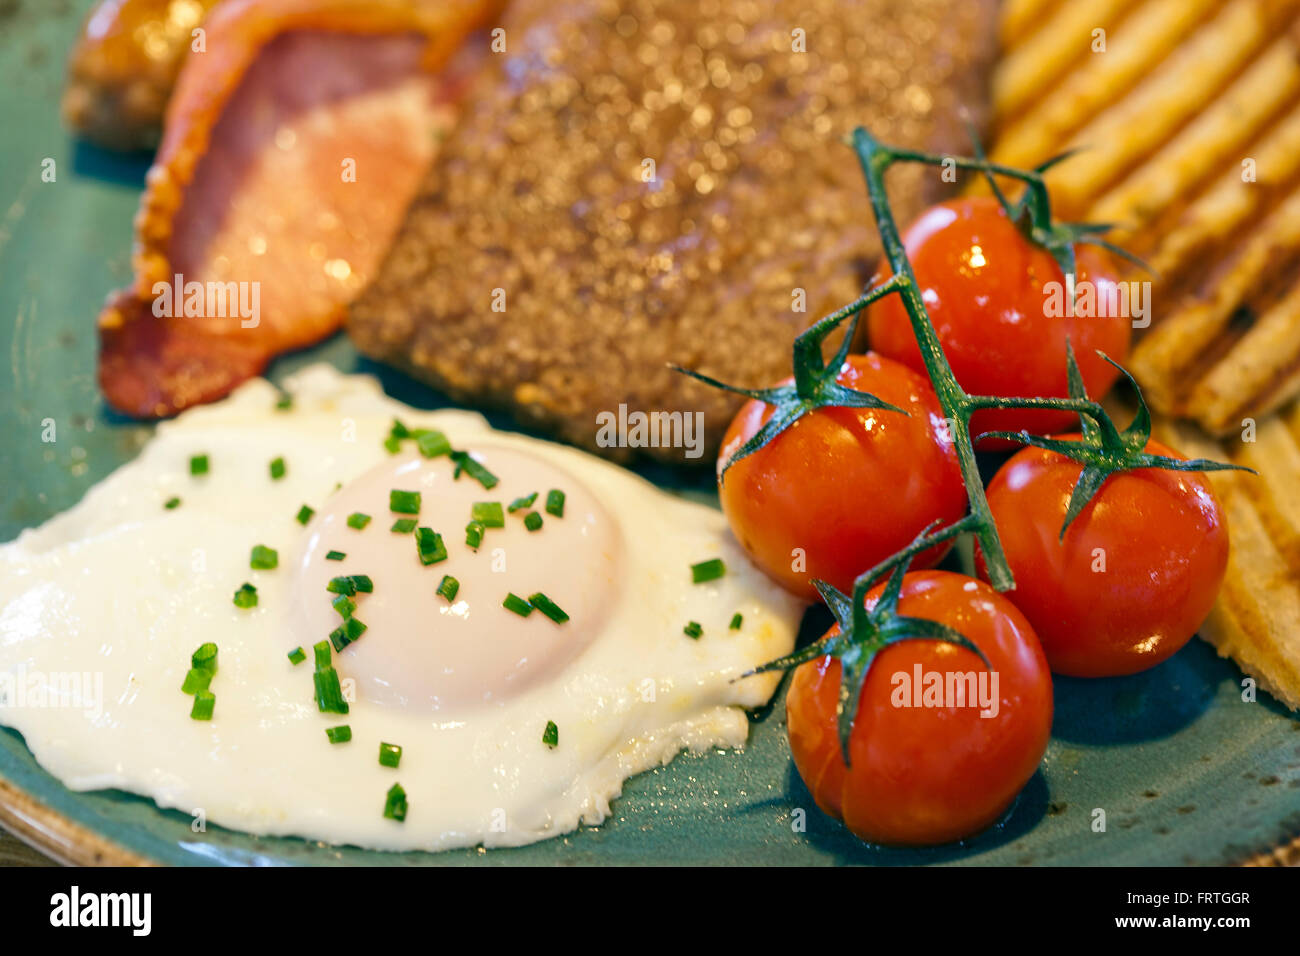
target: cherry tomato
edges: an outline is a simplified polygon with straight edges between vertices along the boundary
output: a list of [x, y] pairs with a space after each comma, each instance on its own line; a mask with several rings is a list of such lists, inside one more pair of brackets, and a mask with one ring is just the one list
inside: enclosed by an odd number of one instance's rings
[[[1118, 372], [1095, 353], [1099, 349], [1121, 364], [1128, 352], [1133, 319], [1121, 314], [1065, 315], [1064, 273], [1049, 253], [1027, 240], [992, 196], [950, 200], [929, 208], [902, 236], [930, 318], [957, 380], [968, 393], [1020, 397], [1067, 397], [1066, 341], [1072, 344], [1088, 395], [1101, 397], [1113, 383]], [[900, 297], [891, 294], [873, 305], [867, 314], [871, 349], [925, 374], [922, 357]], [[979, 410], [972, 418], [971, 433], [1026, 429], [1038, 435], [1068, 430], [1078, 419], [1071, 413], [1046, 410]], [[1091, 310], [1081, 292], [1089, 281], [1096, 292], [1097, 312], [1112, 312], [1106, 303], [1115, 303], [1116, 271], [1110, 254], [1093, 246], [1076, 244], [1078, 313]], [[1015, 447], [1006, 441], [995, 440], [979, 443], [982, 449]], [[1049, 296], [1048, 282], [1057, 283], [1061, 294]], [[882, 280], [893, 275], [886, 263]]]
[[[786, 589], [812, 602], [819, 599], [810, 579], [820, 578], [847, 592], [856, 576], [907, 545], [928, 524], [937, 519], [946, 524], [963, 517], [968, 503], [955, 449], [947, 436], [942, 408], [925, 378], [890, 360], [869, 354], [851, 356], [836, 377], [841, 385], [870, 393], [908, 413], [865, 408], [825, 407], [809, 412], [764, 447], [734, 464], [720, 483], [721, 505], [735, 535], [759, 567]], [[759, 430], [772, 414], [772, 406], [749, 400], [737, 414], [725, 435], [718, 462], [719, 473], [734, 451]], [[917, 558], [917, 566], [926, 567], [940, 560], [947, 548], [936, 548]]]
[[[987, 496], [1016, 586], [1005, 595], [1025, 614], [1038, 634], [1054, 673], [1091, 678], [1129, 674], [1155, 666], [1185, 645], [1209, 613], [1225, 574], [1230, 544], [1225, 515], [1207, 479], [1198, 473], [1146, 468], [1112, 475], [1070, 525], [1062, 541], [1059, 537], [1071, 491], [1082, 469], [1079, 464], [1051, 451], [1027, 447], [1006, 462], [989, 485]], [[1148, 453], [1178, 458], [1178, 453], [1152, 440], [1145, 446]]]
[[[1043, 653], [1028, 621], [1009, 601], [982, 582], [950, 572], [929, 571], [906, 574], [898, 614], [940, 621], [961, 632], [983, 652], [991, 665], [988, 669], [975, 653], [952, 644], [929, 640], [906, 640], [878, 652], [865, 681], [853, 727], [847, 768], [841, 755], [836, 712], [842, 664], [832, 656], [809, 662], [795, 670], [787, 696], [788, 733], [794, 762], [819, 807], [866, 841], [892, 845], [935, 845], [971, 836], [998, 820], [1039, 766], [1050, 736], [1053, 704], [1051, 678]], [[967, 696], [964, 706], [954, 697], [917, 704], [917, 671], [924, 689], [927, 675], [974, 675], [976, 685], [984, 675], [984, 693]], [[879, 586], [867, 598], [873, 607], [882, 590]]]

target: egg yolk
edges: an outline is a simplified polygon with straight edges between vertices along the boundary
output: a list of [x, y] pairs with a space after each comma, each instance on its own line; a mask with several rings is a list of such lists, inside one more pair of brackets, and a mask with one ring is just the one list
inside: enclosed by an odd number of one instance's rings
[[[599, 500], [570, 472], [519, 449], [488, 444], [474, 449], [473, 456], [500, 480], [490, 491], [466, 472], [454, 479], [454, 464], [446, 455], [427, 459], [415, 453], [397, 455], [339, 489], [308, 523], [292, 563], [289, 606], [282, 628], [286, 651], [301, 645], [311, 667], [311, 648], [344, 622], [327, 584], [338, 576], [367, 575], [373, 582], [373, 593], [356, 593], [351, 617], [367, 625], [363, 633], [334, 657], [341, 679], [355, 681], [357, 701], [450, 714], [506, 700], [554, 677], [592, 642], [609, 616], [622, 582], [623, 545], [619, 528]], [[415, 532], [390, 530], [404, 518], [441, 535], [447, 558], [425, 566], [421, 561]], [[486, 527], [476, 551], [465, 540], [476, 502], [500, 505], [505, 527]], [[503, 605], [511, 593], [526, 602], [540, 592], [570, 617], [559, 625], [536, 608], [524, 617]], [[390, 492], [419, 492], [419, 514], [390, 511]], [[553, 489], [565, 493], [562, 517], [546, 512], [547, 495]], [[437, 592], [445, 575], [457, 579], [458, 589], [451, 601]], [[533, 503], [510, 514], [510, 502], [537, 492]], [[367, 514], [371, 521], [360, 531], [348, 525], [352, 514]], [[541, 517], [541, 526], [531, 531], [524, 520], [531, 511]], [[331, 551], [345, 554], [341, 560], [326, 558]]]

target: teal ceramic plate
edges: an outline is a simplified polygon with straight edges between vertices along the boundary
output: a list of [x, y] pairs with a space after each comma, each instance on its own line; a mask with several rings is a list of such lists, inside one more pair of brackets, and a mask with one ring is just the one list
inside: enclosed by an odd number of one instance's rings
[[[792, 766], [785, 737], [782, 701], [755, 719], [746, 751], [687, 755], [629, 782], [605, 825], [521, 849], [394, 855], [285, 839], [262, 839], [213, 827], [201, 835], [191, 832], [191, 818], [119, 792], [72, 793], [38, 767], [18, 734], [0, 729], [0, 814], [28, 834], [62, 834], [64, 857], [122, 859], [122, 852], [174, 864], [835, 864], [1206, 864], [1238, 862], [1290, 841], [1300, 829], [1300, 723], [1272, 700], [1242, 701], [1239, 671], [1198, 640], [1166, 664], [1137, 677], [1091, 682], [1058, 679], [1054, 737], [1043, 765], [1000, 827], [964, 844], [919, 852], [867, 848], [818, 812]], [[0, 413], [5, 428], [0, 446], [0, 541], [73, 505], [90, 486], [133, 456], [151, 429], [108, 413], [95, 387], [93, 319], [106, 293], [127, 280], [131, 222], [147, 161], [123, 159], [76, 144], [58, 124], [57, 105], [63, 62], [83, 6], [44, 0], [0, 0], [0, 264]], [[362, 361], [342, 338], [275, 363], [274, 379], [309, 361], [325, 359], [345, 370], [379, 373], [394, 397], [426, 408], [443, 403], [435, 393]], [[710, 495], [707, 477], [650, 472], [651, 479], [688, 495]], [[46, 418], [57, 421], [59, 442], [42, 444], [39, 433]], [[44, 159], [55, 160], [56, 181], [40, 179]], [[1106, 811], [1105, 833], [1092, 828], [1098, 809]]]

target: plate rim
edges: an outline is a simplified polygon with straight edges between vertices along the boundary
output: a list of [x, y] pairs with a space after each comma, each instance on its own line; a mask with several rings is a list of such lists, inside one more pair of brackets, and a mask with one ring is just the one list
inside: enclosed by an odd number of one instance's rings
[[[0, 774], [0, 825], [27, 845], [65, 866], [148, 867], [168, 865], [127, 847], [49, 806]], [[1300, 835], [1291, 840], [1238, 861], [1232, 865], [1248, 867], [1300, 867]], [[56, 777], [56, 784], [64, 786]]]
[[0, 774], [0, 825], [23, 842], [61, 864], [69, 866], [157, 866], [157, 861], [126, 847], [50, 807]]

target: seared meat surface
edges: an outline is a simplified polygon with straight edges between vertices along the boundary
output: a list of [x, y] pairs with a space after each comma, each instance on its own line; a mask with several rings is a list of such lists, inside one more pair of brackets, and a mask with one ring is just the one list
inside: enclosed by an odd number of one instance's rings
[[[968, 153], [962, 107], [977, 126], [984, 117], [986, 72], [994, 54], [993, 0], [564, 0], [514, 0], [503, 19], [505, 50], [489, 56], [466, 96], [467, 107], [435, 162], [378, 277], [350, 308], [348, 331], [362, 352], [403, 369], [464, 401], [512, 408], [521, 421], [553, 430], [568, 441], [621, 458], [626, 449], [597, 447], [598, 413], [660, 410], [704, 413], [706, 461], [715, 452], [738, 401], [668, 370], [671, 361], [750, 388], [788, 376], [791, 339], [808, 323], [860, 293], [878, 254], [874, 223], [854, 154], [841, 140], [858, 123], [890, 143]], [[892, 171], [890, 189], [901, 224], [947, 189], [938, 169], [907, 166]], [[650, 450], [682, 461], [683, 448]]]

